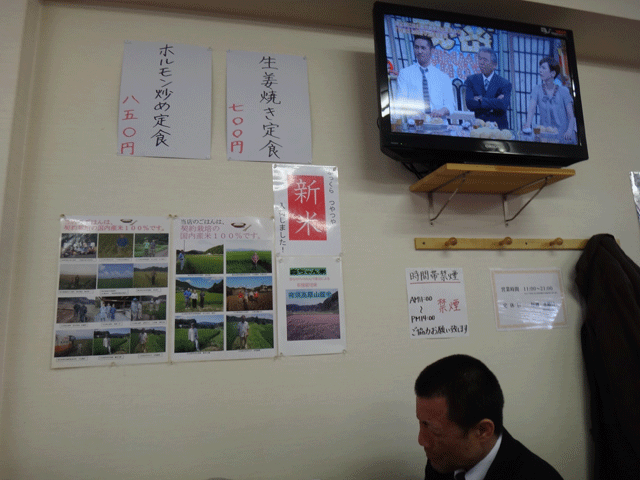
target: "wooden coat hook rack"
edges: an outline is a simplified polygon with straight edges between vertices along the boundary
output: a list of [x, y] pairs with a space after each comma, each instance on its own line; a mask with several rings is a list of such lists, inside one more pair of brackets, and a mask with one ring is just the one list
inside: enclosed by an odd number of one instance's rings
[[580, 250], [584, 249], [589, 239], [564, 239], [560, 237], [552, 239], [514, 239], [508, 236], [501, 239], [489, 238], [458, 238], [454, 237], [444, 238], [415, 238], [415, 249], [418, 250]]

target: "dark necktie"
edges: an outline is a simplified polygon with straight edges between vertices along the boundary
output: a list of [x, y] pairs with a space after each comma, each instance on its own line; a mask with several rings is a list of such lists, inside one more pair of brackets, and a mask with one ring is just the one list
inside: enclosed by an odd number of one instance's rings
[[465, 473], [466, 472], [462, 471], [455, 474], [454, 475], [454, 480], [465, 480]]
[[[488, 90], [489, 82], [489, 80], [485, 78], [484, 80], [484, 84], [485, 92]], [[457, 478], [456, 480], [458, 480]]]
[[423, 94], [425, 107], [425, 113], [430, 113], [431, 110], [430, 105], [430, 98], [428, 84], [426, 76], [427, 69], [421, 67], [422, 77]]

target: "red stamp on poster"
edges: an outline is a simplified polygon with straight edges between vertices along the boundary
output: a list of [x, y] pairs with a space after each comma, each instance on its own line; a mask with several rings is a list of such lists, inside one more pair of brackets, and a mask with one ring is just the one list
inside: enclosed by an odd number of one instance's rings
[[302, 175], [288, 175], [288, 193], [289, 236], [291, 240], [304, 240], [327, 241], [326, 213], [324, 182], [324, 176]]

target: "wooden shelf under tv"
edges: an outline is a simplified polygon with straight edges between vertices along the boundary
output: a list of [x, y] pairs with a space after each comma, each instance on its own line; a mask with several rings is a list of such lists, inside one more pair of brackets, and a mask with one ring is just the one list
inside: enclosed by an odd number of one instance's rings
[[[446, 163], [409, 187], [412, 192], [436, 192], [453, 193], [458, 187], [458, 193], [519, 195], [539, 189], [541, 183], [551, 184], [575, 175], [575, 170], [562, 168], [543, 168], [466, 164]], [[464, 183], [460, 184], [457, 180], [464, 178]]]
[[[425, 192], [429, 194], [430, 217], [431, 224], [437, 218], [447, 205], [448, 200], [436, 216], [432, 216], [433, 206], [433, 193], [451, 193], [449, 200], [457, 193], [476, 194], [497, 194], [502, 196], [505, 219], [505, 224], [513, 220], [544, 187], [575, 175], [575, 170], [563, 168], [542, 168], [448, 163], [435, 170], [409, 187], [412, 192]], [[512, 195], [520, 195], [534, 191], [536, 192], [512, 218], [507, 218], [507, 196]]]

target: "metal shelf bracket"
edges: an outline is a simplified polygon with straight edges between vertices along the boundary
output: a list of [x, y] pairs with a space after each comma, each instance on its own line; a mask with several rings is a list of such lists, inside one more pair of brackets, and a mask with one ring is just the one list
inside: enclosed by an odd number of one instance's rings
[[[505, 226], [508, 226], [509, 222], [515, 219], [534, 198], [541, 192], [543, 188], [549, 184], [550, 175], [540, 179], [539, 179], [517, 188], [509, 192], [502, 194], [503, 210]], [[529, 199], [511, 218], [507, 218], [508, 214], [508, 204], [507, 200], [509, 195], [516, 195], [518, 191], [527, 188], [531, 187], [542, 182], [542, 184]]]
[[[410, 192], [424, 192], [428, 194], [429, 220], [432, 225], [456, 194], [471, 194], [498, 195], [502, 196], [504, 220], [506, 225], [517, 217], [530, 202], [547, 186], [575, 175], [575, 171], [571, 169], [502, 166], [494, 165], [479, 165], [447, 163], [434, 170], [410, 186]], [[508, 196], [528, 194], [533, 193], [531, 197], [513, 216], [509, 217], [508, 206]], [[449, 197], [439, 211], [435, 213], [433, 196], [435, 192], [442, 193], [450, 193]]]
[[[432, 190], [428, 192], [429, 208], [429, 216], [430, 224], [433, 225], [435, 220], [436, 220], [448, 204], [452, 198], [456, 195], [459, 189], [465, 182], [470, 171], [467, 171], [440, 185]], [[444, 187], [453, 183], [460, 180], [460, 183], [458, 184], [453, 192], [435, 216], [432, 216], [434, 210], [433, 193]]]

